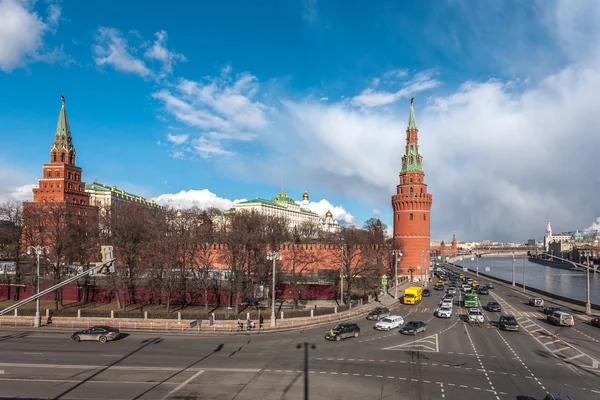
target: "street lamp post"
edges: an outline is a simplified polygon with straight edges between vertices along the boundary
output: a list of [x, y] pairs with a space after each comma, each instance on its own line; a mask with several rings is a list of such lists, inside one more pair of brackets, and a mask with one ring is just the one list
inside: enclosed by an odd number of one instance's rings
[[397, 249], [393, 250], [393, 252], [395, 256], [395, 267], [394, 288], [394, 298], [398, 300], [398, 256], [402, 257], [402, 255], [403, 255], [401, 251]]
[[514, 253], [511, 252], [512, 262], [512, 285], [514, 288], [515, 284], [515, 258]]
[[525, 257], [523, 257], [523, 291], [524, 293], [526, 289], [525, 278], [526, 278], [525, 271]]
[[550, 254], [546, 254], [553, 259], [557, 259], [571, 264], [576, 268], [579, 266], [581, 267], [585, 267], [587, 272], [587, 293], [586, 310], [586, 314], [591, 316], [590, 288], [589, 279], [589, 264], [588, 266], [581, 264], [577, 263], [573, 261], [556, 256]]
[[[40, 256], [45, 249], [45, 254], [49, 254], [49, 247], [45, 246], [29, 246], [26, 254], [31, 254], [31, 249], [35, 252], [37, 259], [36, 287], [36, 294], [39, 294], [40, 290]], [[34, 321], [34, 327], [41, 327], [40, 302], [39, 297], [36, 301], [36, 313]]]
[[276, 261], [282, 259], [281, 254], [278, 252], [269, 251], [267, 255], [267, 259], [273, 261], [272, 282], [272, 291], [271, 318], [270, 325], [272, 328], [276, 327], [275, 308], [275, 301], [276, 269]]
[[587, 264], [586, 267], [587, 292], [586, 307], [586, 313], [587, 315], [591, 315], [591, 310], [590, 289], [590, 262], [589, 258], [591, 254], [591, 250], [586, 250], [582, 252], [586, 257]]
[[476, 253], [475, 252], [476, 264], [476, 276], [479, 276], [479, 271], [478, 258], [481, 256]]

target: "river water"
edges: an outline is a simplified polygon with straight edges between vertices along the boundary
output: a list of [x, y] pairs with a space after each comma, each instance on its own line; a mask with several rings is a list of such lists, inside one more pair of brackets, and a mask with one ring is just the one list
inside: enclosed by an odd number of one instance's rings
[[[585, 271], [574, 271], [554, 268], [530, 262], [524, 257], [515, 258], [515, 281], [517, 286], [522, 285], [523, 279], [523, 267], [525, 270], [525, 285], [563, 296], [579, 300], [586, 301], [586, 275]], [[481, 257], [478, 261], [480, 272], [510, 281], [512, 280], [512, 259], [509, 255], [508, 257]], [[590, 294], [591, 302], [595, 304], [600, 304], [600, 273], [590, 273]], [[457, 260], [455, 264], [467, 267], [471, 270], [475, 271], [476, 267], [476, 261], [466, 257], [461, 260]]]

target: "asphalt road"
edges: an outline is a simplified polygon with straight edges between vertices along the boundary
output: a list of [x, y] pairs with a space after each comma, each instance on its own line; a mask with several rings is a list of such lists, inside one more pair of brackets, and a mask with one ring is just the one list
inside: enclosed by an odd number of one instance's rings
[[0, 398], [123, 399], [303, 399], [304, 350], [296, 347], [305, 342], [316, 345], [309, 352], [309, 386], [311, 399], [463, 399], [470, 396], [479, 399], [517, 399], [525, 395], [540, 399], [548, 392], [567, 393], [575, 399], [600, 399], [600, 330], [587, 324], [584, 317], [578, 317], [575, 328], [559, 328], [547, 324], [542, 312], [523, 303], [528, 299], [517, 291], [499, 287], [488, 296], [481, 296], [482, 303], [498, 300], [506, 311], [518, 317], [521, 325], [520, 333], [498, 331], [493, 324], [500, 314], [485, 312], [487, 322], [481, 326], [470, 326], [459, 318], [461, 307], [455, 305], [452, 319], [438, 319], [432, 314], [443, 292], [436, 292], [417, 306], [398, 305], [394, 313], [402, 316], [407, 320], [422, 320], [428, 323], [427, 331], [415, 337], [400, 335], [397, 330], [381, 332], [372, 329], [374, 322], [360, 320], [361, 336], [338, 342], [324, 341], [324, 328], [275, 334], [214, 337], [191, 337], [132, 333], [122, 339], [104, 344], [93, 342], [73, 343], [68, 334], [36, 332], [0, 332]]

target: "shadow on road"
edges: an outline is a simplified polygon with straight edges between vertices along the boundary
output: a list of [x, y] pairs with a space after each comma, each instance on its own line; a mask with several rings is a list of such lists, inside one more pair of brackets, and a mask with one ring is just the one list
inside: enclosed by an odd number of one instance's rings
[[140, 351], [146, 347], [152, 344], [160, 338], [154, 338], [152, 339], [147, 339], [141, 342], [142, 343], [139, 347], [128, 354], [124, 356], [103, 368], [98, 371], [72, 387], [64, 391], [55, 397], [53, 399], [59, 399], [63, 396], [71, 392], [105, 371]]
[[0, 337], [0, 341], [6, 341], [4, 340], [23, 338], [29, 336], [30, 333], [28, 332], [18, 332], [20, 333], [15, 333], [3, 336]]

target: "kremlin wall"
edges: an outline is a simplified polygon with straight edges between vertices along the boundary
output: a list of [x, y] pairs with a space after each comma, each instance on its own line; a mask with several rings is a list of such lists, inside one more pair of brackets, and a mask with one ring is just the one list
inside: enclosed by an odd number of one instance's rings
[[[388, 275], [393, 269], [392, 247], [402, 252], [398, 265], [398, 276], [414, 276], [415, 280], [428, 280], [430, 257], [453, 255], [458, 250], [455, 236], [451, 245], [447, 247], [443, 241], [440, 246], [432, 247], [430, 243], [431, 211], [433, 196], [428, 192], [423, 165], [423, 157], [419, 151], [418, 132], [414, 110], [414, 98], [411, 98], [409, 117], [406, 133], [406, 144], [401, 160], [401, 168], [396, 193], [390, 198], [394, 216], [393, 227], [393, 247], [390, 243], [384, 251], [389, 253], [390, 262], [386, 264]], [[51, 203], [65, 204], [78, 218], [77, 225], [88, 216], [97, 216], [98, 208], [92, 204], [83, 182], [81, 169], [75, 165], [75, 152], [65, 106], [65, 99], [62, 95], [62, 105], [56, 130], [50, 149], [50, 163], [43, 164], [43, 176], [39, 181], [38, 187], [33, 189], [34, 201], [30, 203], [24, 203], [24, 208]], [[325, 274], [329, 271], [339, 271], [342, 264], [342, 252], [339, 245], [327, 244], [291, 244], [278, 247], [282, 257], [280, 265], [284, 272], [297, 270], [299, 253], [303, 259], [302, 263], [302, 271], [314, 277]], [[227, 248], [220, 244], [208, 245], [214, 253], [213, 270], [218, 271], [229, 271], [229, 266], [223, 261], [226, 257]], [[358, 257], [365, 257], [370, 252], [362, 248]], [[154, 203], [145, 201], [139, 204], [148, 204], [152, 207], [157, 207]], [[136, 202], [141, 199], [131, 196]], [[36, 245], [41, 243], [26, 243]]]

